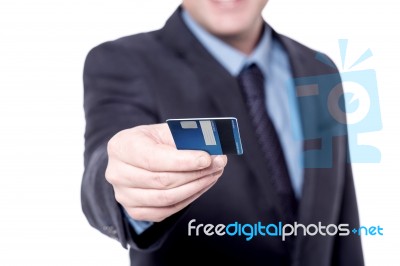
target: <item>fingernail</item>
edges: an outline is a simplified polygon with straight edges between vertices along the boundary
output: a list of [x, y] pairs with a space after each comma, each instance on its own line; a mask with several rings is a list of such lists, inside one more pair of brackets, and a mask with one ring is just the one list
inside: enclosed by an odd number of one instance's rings
[[221, 156], [217, 156], [214, 160], [214, 163], [217, 168], [223, 168], [225, 165], [225, 161]]
[[208, 166], [209, 166], [209, 159], [205, 156], [200, 156], [198, 160], [198, 164], [199, 168], [204, 168]]

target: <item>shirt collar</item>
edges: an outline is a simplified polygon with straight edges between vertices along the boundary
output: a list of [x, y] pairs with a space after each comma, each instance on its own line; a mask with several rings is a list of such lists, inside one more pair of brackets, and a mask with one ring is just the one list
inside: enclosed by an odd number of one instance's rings
[[269, 52], [271, 48], [272, 37], [271, 34], [271, 28], [265, 25], [262, 37], [257, 45], [251, 54], [247, 55], [227, 44], [215, 36], [209, 33], [192, 18], [186, 10], [182, 9], [182, 17], [184, 22], [191, 31], [200, 42], [217, 61], [224, 66], [229, 73], [234, 76], [237, 76], [243, 68], [253, 63], [257, 64], [265, 76], [268, 72], [268, 66]]

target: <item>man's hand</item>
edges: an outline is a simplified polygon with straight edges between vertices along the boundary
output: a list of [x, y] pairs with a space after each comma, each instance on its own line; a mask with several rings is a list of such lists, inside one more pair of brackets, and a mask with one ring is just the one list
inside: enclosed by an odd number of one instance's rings
[[108, 143], [108, 165], [106, 171], [106, 180], [113, 185], [116, 199], [125, 209], [132, 218], [137, 220], [157, 222], [161, 221], [187, 206], [214, 185], [222, 174], [227, 161], [227, 156], [211, 156], [207, 153], [202, 151], [187, 151], [177, 150], [167, 124], [154, 124], [156, 125], [140, 126], [122, 131], [116, 134]]

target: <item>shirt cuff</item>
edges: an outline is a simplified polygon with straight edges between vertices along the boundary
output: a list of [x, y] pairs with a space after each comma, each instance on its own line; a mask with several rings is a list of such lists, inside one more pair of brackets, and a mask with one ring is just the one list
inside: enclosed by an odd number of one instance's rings
[[124, 214], [130, 225], [135, 231], [138, 235], [142, 234], [143, 232], [153, 225], [153, 222], [145, 221], [139, 221], [134, 219], [130, 217], [124, 208], [122, 207]]

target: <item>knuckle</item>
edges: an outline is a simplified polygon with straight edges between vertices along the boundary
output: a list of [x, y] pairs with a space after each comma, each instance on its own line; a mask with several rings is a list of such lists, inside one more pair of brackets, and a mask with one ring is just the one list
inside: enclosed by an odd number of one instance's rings
[[161, 222], [167, 217], [165, 215], [154, 215], [156, 216], [152, 219], [153, 221], [159, 223], [157, 222]]
[[210, 179], [212, 178], [212, 175], [208, 175], [202, 178], [197, 179], [196, 181], [196, 185], [198, 189], [201, 189], [205, 187], [210, 183]]
[[146, 130], [148, 126], [149, 125], [139, 125], [132, 128], [133, 133], [134, 132], [142, 132], [142, 133], [146, 132]]
[[165, 191], [159, 191], [158, 193], [157, 200], [160, 206], [170, 206], [174, 204], [175, 202], [174, 196], [167, 190], [163, 190]]
[[154, 157], [154, 153], [156, 152], [152, 151], [151, 150], [150, 156], [144, 156], [143, 158], [145, 166], [148, 171], [155, 171], [155, 167], [153, 166], [153, 162], [152, 158]]
[[217, 179], [221, 177], [223, 175], [224, 169], [223, 169], [219, 171], [217, 171], [214, 175], [214, 177], [218, 178]]
[[145, 208], [130, 208], [127, 212], [131, 218], [132, 218], [138, 221], [145, 221], [160, 222], [164, 220], [169, 215], [166, 215], [164, 211]]
[[111, 175], [111, 171], [109, 167], [107, 167], [105, 171], [105, 179], [111, 184], [115, 183], [114, 182], [114, 179], [112, 173]]
[[212, 185], [217, 181], [219, 177], [218, 174], [210, 174], [206, 176], [197, 180], [196, 181], [197, 188], [199, 191], [204, 189]]
[[168, 217], [175, 213], [170, 207], [166, 208], [163, 208], [158, 210], [154, 212], [152, 212], [152, 218], [151, 216], [152, 221], [157, 222], [161, 222], [167, 218]]
[[172, 187], [173, 186], [172, 177], [171, 179], [171, 174], [166, 172], [160, 172], [156, 174], [156, 186], [161, 189], [168, 189]]
[[143, 221], [148, 220], [148, 216], [146, 212], [145, 212], [143, 208], [130, 208], [127, 212], [130, 217], [138, 221]]
[[121, 142], [121, 139], [124, 134], [124, 131], [121, 131], [117, 133], [108, 141], [107, 146], [107, 152], [109, 157], [111, 157], [118, 156], [123, 150], [123, 146]]
[[110, 162], [109, 162], [104, 173], [104, 176], [106, 177], [107, 181], [111, 176]]
[[178, 166], [187, 165], [191, 163], [186, 156], [180, 155], [181, 156], [176, 156], [175, 161], [175, 165]]
[[114, 198], [115, 196], [116, 201], [120, 203], [122, 205], [124, 205], [126, 198], [124, 195], [117, 190], [114, 189], [115, 193]]
[[209, 175], [210, 175], [210, 170], [208, 169], [200, 169], [202, 170], [198, 170], [197, 174], [198, 178], [205, 177]]
[[117, 142], [118, 134], [120, 133], [118, 133], [115, 135], [108, 141], [107, 146], [107, 151], [108, 155], [113, 155], [116, 147], [117, 146]]
[[114, 167], [113, 167], [111, 162], [109, 160], [109, 162], [106, 168], [105, 173], [105, 177], [106, 181], [112, 185], [115, 185], [120, 183], [118, 176], [119, 176], [116, 171]]
[[105, 177], [107, 181], [111, 183], [110, 181], [114, 180], [113, 179], [113, 175], [114, 177], [113, 173], [114, 171], [112, 169], [112, 160], [108, 160], [107, 166], [105, 170]]
[[[152, 147], [146, 147], [145, 152], [141, 154], [138, 154], [138, 157], [139, 155], [141, 159], [143, 164], [143, 168], [151, 172], [156, 172], [157, 168], [157, 164], [158, 164], [157, 160], [153, 159], [157, 157], [157, 149], [156, 149]], [[143, 145], [139, 143], [138, 143], [137, 145]]]

